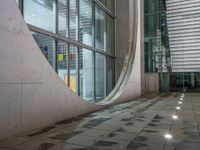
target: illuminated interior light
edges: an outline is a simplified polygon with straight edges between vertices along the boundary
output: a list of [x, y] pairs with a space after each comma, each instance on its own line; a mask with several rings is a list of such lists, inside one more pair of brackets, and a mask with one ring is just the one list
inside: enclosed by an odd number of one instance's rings
[[178, 120], [178, 116], [177, 115], [173, 115], [172, 118], [176, 120], [177, 118]]
[[177, 105], [176, 109], [179, 110], [182, 108], [178, 106]]
[[163, 136], [167, 139], [172, 139], [173, 136], [170, 134], [166, 134]]

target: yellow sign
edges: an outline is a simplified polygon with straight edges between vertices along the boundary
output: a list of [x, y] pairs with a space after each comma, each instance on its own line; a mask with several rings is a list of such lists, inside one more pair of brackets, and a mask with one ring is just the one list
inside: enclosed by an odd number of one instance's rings
[[58, 54], [58, 61], [63, 61], [63, 54]]

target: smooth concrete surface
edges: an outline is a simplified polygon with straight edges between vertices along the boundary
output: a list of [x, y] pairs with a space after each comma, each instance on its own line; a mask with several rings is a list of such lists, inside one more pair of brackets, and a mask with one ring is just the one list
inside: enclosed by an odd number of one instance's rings
[[[0, 33], [1, 37], [0, 40], [0, 121], [0, 139], [26, 132], [35, 129], [45, 127], [59, 121], [100, 109], [107, 106], [107, 105], [98, 106], [98, 105], [88, 103], [77, 96], [64, 84], [51, 67], [43, 55], [33, 38], [25, 23], [21, 14], [16, 5], [15, 0], [0, 1]], [[117, 103], [130, 100], [141, 95], [141, 88], [140, 71], [140, 39], [137, 40], [136, 58], [131, 76], [126, 88], [118, 100], [114, 101]], [[138, 30], [138, 35], [140, 35], [140, 30]]]
[[[159, 95], [151, 95], [126, 103], [119, 104], [94, 113], [88, 114], [84, 116], [80, 116], [67, 120], [62, 121], [48, 127], [12, 137], [4, 140], [0, 140], [0, 150], [67, 150], [200, 150], [200, 134], [199, 130], [200, 120], [200, 103], [199, 99], [200, 95], [199, 93], [192, 93], [184, 94], [182, 104], [178, 103], [182, 97], [182, 93], [163, 93]], [[175, 108], [179, 106], [179, 111]]]
[[145, 93], [159, 93], [159, 74], [157, 73], [145, 73]]
[[[119, 99], [128, 100], [135, 99], [133, 98], [141, 96], [142, 90], [142, 71], [141, 67], [142, 62], [141, 57], [141, 15], [140, 9], [144, 6], [142, 5], [140, 0], [138, 0], [138, 20], [137, 37], [137, 41], [135, 57], [133, 67], [128, 83]], [[118, 67], [118, 60], [120, 59], [122, 60], [124, 54], [123, 53], [127, 51], [128, 47], [129, 40], [127, 37], [128, 33], [127, 32], [129, 21], [127, 20], [128, 16], [126, 15], [130, 15], [132, 14], [127, 14], [128, 8], [127, 0], [126, 2], [121, 2], [120, 4], [120, 0], [118, 1], [117, 2], [117, 7], [119, 10], [120, 15], [116, 15], [120, 18], [118, 18], [117, 26], [119, 26], [119, 28], [117, 28], [116, 34], [117, 41], [116, 54], [117, 52], [116, 65], [117, 69]], [[124, 33], [123, 31], [124, 28]], [[121, 5], [121, 9], [120, 7]]]
[[116, 77], [116, 81], [117, 81], [121, 73], [124, 63], [125, 58], [128, 51], [129, 33], [129, 3], [128, 1], [120, 0], [116, 0], [116, 18], [117, 16], [116, 23], [116, 52], [115, 50], [116, 56], [116, 63], [115, 67]]

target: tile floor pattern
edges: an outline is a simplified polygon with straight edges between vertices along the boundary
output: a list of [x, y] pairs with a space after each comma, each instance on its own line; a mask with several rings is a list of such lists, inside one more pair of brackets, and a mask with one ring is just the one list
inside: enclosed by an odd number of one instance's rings
[[[126, 103], [116, 105], [100, 111], [59, 122], [52, 126], [43, 129], [20, 135], [19, 135], [0, 141], [0, 150], [200, 150], [200, 94], [185, 94], [183, 98], [182, 105], [178, 103], [183, 93], [164, 93], [160, 95], [152, 97], [147, 97]], [[174, 136], [170, 139], [167, 139], [163, 136], [168, 133]], [[172, 115], [177, 115], [178, 119], [176, 120], [172, 119]], [[182, 107], [180, 110], [176, 110], [176, 106]]]

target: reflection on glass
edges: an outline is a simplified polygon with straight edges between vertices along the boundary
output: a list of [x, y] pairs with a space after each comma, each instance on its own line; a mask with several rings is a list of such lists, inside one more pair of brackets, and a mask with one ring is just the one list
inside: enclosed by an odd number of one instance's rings
[[59, 41], [58, 43], [57, 56], [57, 70], [59, 77], [63, 80], [66, 85], [68, 85], [68, 45], [64, 43]]
[[114, 54], [114, 22], [113, 18], [111, 18], [108, 14], [107, 16], [107, 30], [106, 35], [107, 33], [106, 40], [107, 38], [106, 47], [108, 48], [106, 48], [108, 53], [113, 54]]
[[17, 6], [19, 6], [19, 0], [16, 0]]
[[163, 92], [168, 92], [170, 89], [170, 77], [169, 73], [161, 73], [160, 76], [160, 90]]
[[144, 33], [145, 39], [144, 38], [145, 44], [145, 72], [170, 72], [171, 68], [170, 51], [168, 34], [166, 12], [165, 2], [161, 0], [145, 0], [144, 3], [144, 29], [145, 35]]
[[58, 23], [59, 21], [58, 26], [58, 32], [59, 34], [64, 36], [67, 37], [68, 37], [68, 0], [58, 0], [58, 9], [59, 7], [58, 14]]
[[81, 96], [86, 100], [94, 100], [94, 61], [93, 52], [89, 50], [85, 49], [80, 49], [80, 63], [79, 61], [80, 67], [80, 96]]
[[115, 80], [114, 76], [115, 72], [114, 71], [114, 59], [107, 57], [106, 68], [107, 66], [107, 76], [106, 74], [107, 80], [107, 87], [106, 85], [107, 89], [107, 95], [113, 90], [115, 81], [114, 78]]
[[195, 92], [199, 93], [200, 91], [200, 73], [188, 72], [173, 72], [169, 74], [170, 76], [170, 91], [173, 92], [180, 92], [184, 91], [185, 88], [188, 91], [186, 92], [191, 92], [195, 93]]
[[[95, 1], [91, 0], [21, 0], [23, 1], [16, 0], [17, 4], [22, 1], [25, 21], [29, 24], [35, 26], [34, 30], [38, 30], [37, 33], [33, 33], [33, 37], [34, 37], [44, 55], [52, 66], [57, 71], [58, 75], [64, 82], [67, 85], [75, 92], [87, 100], [98, 100], [102, 99], [112, 91], [114, 84], [114, 60], [105, 54], [101, 54], [88, 49], [83, 48], [81, 44], [87, 45], [91, 47], [95, 50], [95, 48], [99, 50], [105, 51], [109, 54], [114, 55], [114, 33], [115, 29], [114, 18], [106, 13], [105, 9], [101, 8]], [[113, 11], [114, 0], [102, 1], [101, 3]], [[49, 34], [50, 31], [52, 33], [48, 36], [44, 36]], [[79, 49], [77, 45], [80, 45]]]
[[72, 90], [73, 91], [76, 93], [78, 92], [78, 54], [77, 47], [73, 45], [70, 45], [70, 54], [69, 58], [70, 62], [70, 87]]
[[104, 11], [97, 6], [95, 8], [95, 47], [98, 49], [104, 50], [105, 52], [106, 48], [106, 15]]
[[27, 23], [41, 28], [55, 33], [56, 19], [56, 4], [55, 0], [24, 0], [24, 16], [25, 20]]
[[46, 58], [53, 68], [55, 69], [55, 62], [56, 58], [55, 49], [55, 40], [53, 39], [38, 33], [33, 33], [33, 36], [38, 45]]
[[114, 12], [114, 0], [99, 0], [99, 1], [112, 11]]
[[104, 98], [106, 95], [106, 59], [104, 55], [97, 53], [96, 54], [95, 60], [96, 58], [95, 66], [96, 64], [95, 68], [96, 84], [96, 100], [100, 100]]
[[78, 40], [78, 1], [76, 0], [70, 0], [70, 38], [74, 40]]
[[80, 41], [85, 44], [91, 46], [93, 46], [93, 26], [92, 9], [92, 2], [89, 0], [81, 0], [80, 3]]

